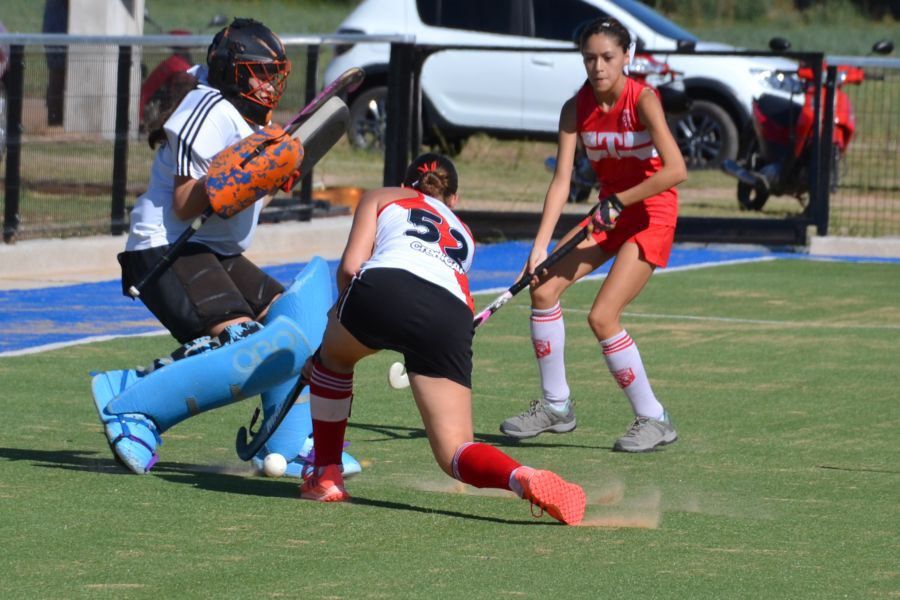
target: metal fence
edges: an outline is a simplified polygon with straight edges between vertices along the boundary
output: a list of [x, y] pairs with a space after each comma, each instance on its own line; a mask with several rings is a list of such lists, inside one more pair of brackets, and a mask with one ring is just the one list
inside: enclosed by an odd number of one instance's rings
[[856, 130], [839, 170], [839, 187], [830, 196], [829, 232], [834, 235], [865, 237], [900, 236], [900, 58], [828, 57], [829, 63], [864, 67], [865, 77], [860, 86], [846, 86], [844, 90], [855, 110]]
[[[6, 101], [0, 100], [0, 126], [6, 129], [2, 194], [4, 242], [20, 239], [125, 232], [130, 205], [148, 184], [152, 153], [141, 125], [140, 84], [146, 74], [177, 50], [191, 53], [194, 61], [203, 61], [209, 36], [83, 37], [7, 34], [0, 41], [11, 45], [11, 61], [3, 79]], [[819, 160], [808, 202], [758, 218], [755, 214], [736, 214], [731, 217], [692, 215], [680, 218], [678, 234], [680, 240], [789, 243], [803, 243], [812, 225], [818, 233], [864, 236], [900, 235], [899, 139], [900, 135], [900, 60], [839, 57], [826, 62], [864, 66], [867, 80], [846, 90], [856, 110], [856, 133], [840, 169], [840, 186], [829, 195], [829, 160]], [[367, 184], [396, 183], [421, 141], [420, 69], [428, 55], [448, 48], [421, 47], [402, 36], [286, 36], [284, 40], [294, 66], [278, 117], [288, 117], [309, 99], [319, 86], [318, 73], [335, 45], [351, 42], [391, 44], [386, 149], [384, 153], [354, 153], [338, 168], [345, 174], [367, 171]], [[483, 220], [495, 229], [502, 223], [506, 236], [528, 235], [538, 222], [534, 215], [493, 210], [480, 215], [470, 211], [469, 219]], [[48, 102], [48, 86], [53, 84], [52, 68], [63, 48], [67, 69], [61, 122]], [[817, 105], [825, 118], [815, 140], [830, 139], [829, 107], [837, 74], [829, 68]], [[309, 174], [291, 201], [308, 206], [311, 202], [314, 179]], [[735, 211], [734, 180], [722, 176]], [[784, 54], [790, 57], [806, 57], [821, 65], [822, 54]], [[549, 176], [542, 176], [542, 194]], [[681, 194], [689, 202], [690, 189]], [[470, 198], [480, 191], [469, 189]]]

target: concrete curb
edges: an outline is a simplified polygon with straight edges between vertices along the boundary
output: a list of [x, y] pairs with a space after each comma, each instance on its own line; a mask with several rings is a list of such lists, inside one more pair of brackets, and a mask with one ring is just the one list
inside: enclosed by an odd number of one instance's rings
[[832, 236], [814, 236], [810, 238], [809, 254], [817, 256], [846, 256], [880, 258], [900, 258], [900, 237], [874, 238], [863, 238]]
[[[80, 238], [28, 240], [11, 245], [0, 245], [0, 289], [20, 289], [115, 279], [121, 276], [116, 256], [124, 247], [126, 236], [93, 236]], [[259, 225], [253, 244], [245, 256], [262, 266], [299, 262], [305, 262], [317, 254], [328, 260], [339, 258], [346, 242], [352, 222], [352, 216], [317, 218], [311, 221]]]

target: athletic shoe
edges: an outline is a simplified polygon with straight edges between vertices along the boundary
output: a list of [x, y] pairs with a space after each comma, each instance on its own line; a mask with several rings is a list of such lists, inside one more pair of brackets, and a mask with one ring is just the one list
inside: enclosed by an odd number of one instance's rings
[[328, 465], [322, 468], [321, 474], [311, 474], [299, 488], [301, 498], [321, 502], [342, 502], [350, 500], [350, 495], [345, 491], [340, 465]]
[[623, 436], [617, 439], [613, 447], [614, 451], [638, 453], [653, 450], [658, 447], [672, 443], [677, 440], [677, 434], [669, 419], [668, 413], [664, 412], [662, 418], [658, 420], [646, 417], [637, 417]]
[[529, 467], [521, 467], [516, 470], [514, 477], [522, 488], [524, 493], [524, 498], [532, 503], [532, 513], [535, 505], [543, 511], [535, 516], [539, 517], [545, 511], [561, 522], [568, 525], [576, 525], [581, 522], [584, 516], [586, 505], [586, 496], [581, 486], [568, 482], [553, 472], [546, 470], [536, 470]]
[[573, 407], [570, 402], [567, 412], [563, 415], [550, 408], [549, 404], [541, 399], [533, 400], [529, 409], [518, 415], [505, 420], [500, 426], [500, 431], [506, 435], [515, 438], [522, 439], [534, 437], [544, 432], [561, 433], [566, 433], [576, 429], [576, 421]]

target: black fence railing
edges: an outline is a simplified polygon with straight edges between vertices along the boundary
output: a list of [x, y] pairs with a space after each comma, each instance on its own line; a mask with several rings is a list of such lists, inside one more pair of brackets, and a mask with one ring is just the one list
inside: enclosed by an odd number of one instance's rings
[[[116, 235], [127, 231], [130, 200], [146, 188], [152, 156], [140, 123], [140, 66], [162, 62], [176, 45], [202, 56], [210, 39], [206, 36], [91, 37], [78, 39], [62, 35], [0, 35], [0, 41], [11, 45], [9, 66], [2, 82], [5, 89], [5, 167], [2, 188], [4, 241], [105, 232]], [[900, 90], [900, 60], [842, 57], [842, 64], [858, 62], [867, 72], [865, 84], [844, 90], [857, 112], [855, 136], [841, 162], [833, 160], [834, 115], [840, 72], [819, 53], [777, 53], [780, 57], [804, 62], [813, 68], [814, 94], [807, 191], [793, 208], [766, 210], [764, 215], [737, 211], [734, 180], [724, 177], [716, 183], [733, 207], [729, 217], [698, 209], [680, 217], [676, 237], [680, 241], [804, 244], [810, 232], [874, 236], [900, 234], [900, 167], [896, 133], [900, 128], [900, 111], [892, 101]], [[380, 175], [357, 185], [396, 184], [410, 158], [422, 148], [425, 93], [422, 88], [422, 67], [430, 56], [450, 50], [561, 52], [559, 48], [438, 47], [417, 45], [405, 37], [300, 36], [284, 38], [295, 67], [282, 103], [287, 115], [313, 97], [319, 85], [321, 68], [337, 43], [390, 43], [387, 85], [387, 111], [384, 154], [361, 151], [340, 156], [336, 170], [346, 179], [381, 164]], [[65, 126], [53, 125], [42, 118], [46, 76], [46, 46], [65, 44], [71, 73], [78, 77], [107, 79], [103, 90], [84, 85], [67, 89], [66, 101], [78, 109], [68, 112]], [[533, 236], [539, 221], [534, 213], [495, 207], [465, 210], [465, 218], [480, 238]], [[308, 172], [293, 202], [309, 207], [318, 181]], [[702, 56], [774, 56], [764, 52], [692, 52]], [[468, 197], [491, 194], [476, 183], [468, 186]], [[683, 189], [684, 205], [707, 190]], [[562, 216], [559, 231], [574, 224], [577, 213]], [[674, 55], [686, 52], [664, 51], [658, 55]], [[79, 118], [96, 124], [78, 123]]]

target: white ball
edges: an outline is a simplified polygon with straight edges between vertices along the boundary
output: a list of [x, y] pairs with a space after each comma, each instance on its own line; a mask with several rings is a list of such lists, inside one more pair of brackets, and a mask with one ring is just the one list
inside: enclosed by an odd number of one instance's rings
[[391, 387], [395, 389], [404, 389], [410, 385], [408, 376], [406, 372], [403, 364], [399, 362], [395, 362], [390, 367], [388, 375], [388, 380]]
[[287, 468], [287, 463], [285, 458], [281, 454], [275, 453], [270, 453], [265, 457], [263, 465], [263, 471], [266, 476], [275, 478], [280, 477], [284, 474]]

